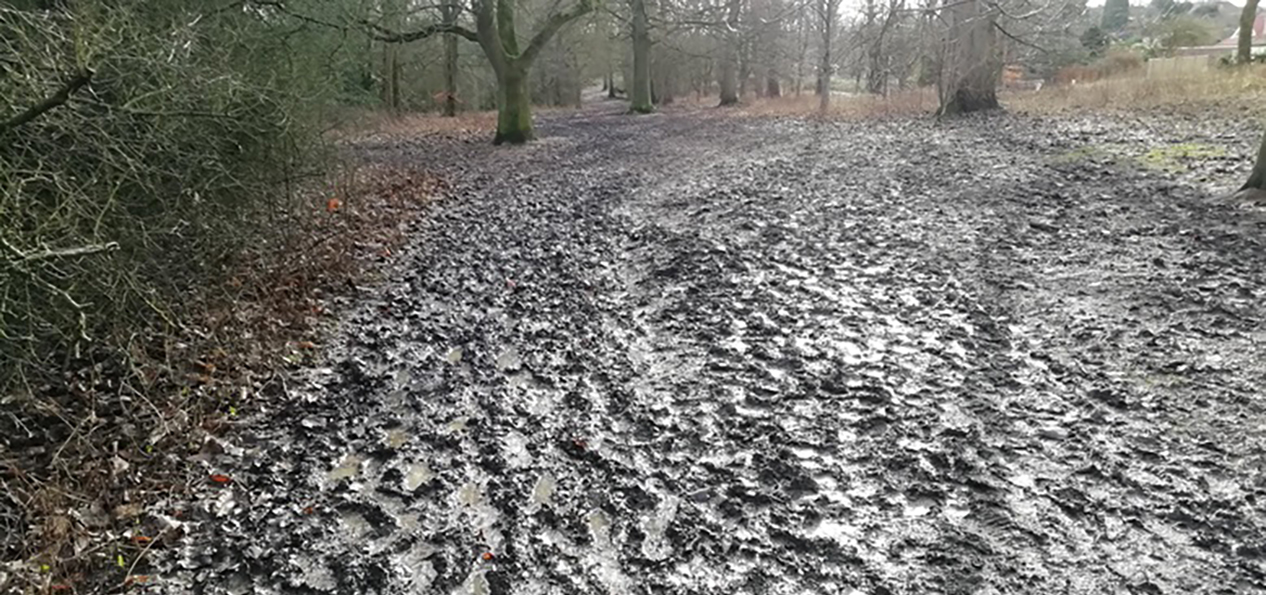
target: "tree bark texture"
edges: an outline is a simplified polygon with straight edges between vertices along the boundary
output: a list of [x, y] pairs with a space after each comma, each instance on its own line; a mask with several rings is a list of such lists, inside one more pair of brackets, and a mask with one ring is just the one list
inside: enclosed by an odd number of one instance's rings
[[981, 0], [964, 0], [953, 4], [945, 9], [948, 23], [939, 87], [940, 115], [952, 115], [998, 108], [996, 89], [1001, 69], [994, 11]]
[[1240, 17], [1240, 25], [1238, 37], [1237, 58], [1237, 64], [1246, 64], [1250, 62], [1252, 58], [1252, 40], [1255, 32], [1254, 30], [1259, 0], [1247, 0]]
[[631, 111], [637, 113], [649, 113], [654, 111], [651, 89], [651, 41], [649, 31], [649, 22], [645, 4], [645, 0], [629, 0], [632, 14], [633, 68], [632, 88], [630, 92]]

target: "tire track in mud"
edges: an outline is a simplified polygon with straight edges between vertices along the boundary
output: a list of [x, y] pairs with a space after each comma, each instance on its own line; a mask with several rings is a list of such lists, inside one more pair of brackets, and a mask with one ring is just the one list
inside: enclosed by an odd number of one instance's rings
[[[1175, 269], [1217, 263], [1251, 296], [1265, 295], [1266, 278], [1243, 261], [1262, 245], [1240, 235], [1199, 251], [1160, 232], [1168, 224], [1225, 230], [1231, 215], [1219, 209], [1141, 208], [1128, 218], [1111, 218], [1112, 196], [1154, 186], [1150, 177], [1079, 166], [1055, 167], [1029, 151], [1043, 135], [1005, 117], [951, 127], [905, 121], [863, 126], [732, 120], [668, 114], [636, 119], [593, 113], [546, 123], [547, 140], [523, 151], [390, 140], [358, 147], [369, 160], [415, 160], [425, 155], [457, 181], [455, 189], [413, 233], [416, 243], [392, 281], [356, 300], [324, 367], [229, 443], [209, 443], [200, 458], [208, 470], [229, 470], [236, 481], [195, 501], [182, 545], [166, 558], [176, 590], [211, 593], [1091, 593], [1246, 592], [1262, 589], [1263, 512], [1258, 506], [1261, 437], [1243, 429], [1227, 444], [1195, 407], [1177, 407], [1175, 399], [1200, 398], [1250, 425], [1263, 418], [1251, 388], [1261, 368], [1220, 369], [1201, 384], [1155, 390], [1138, 384], [1138, 367], [1155, 364], [1142, 341], [1101, 342], [1100, 351], [1085, 353], [1083, 335], [1122, 325], [1120, 310], [1174, 290], [1175, 277], [1151, 278], [1132, 293], [1095, 254], [1130, 263], [1152, 255], [1097, 231], [1100, 225], [1153, 225], [1158, 249]], [[1236, 319], [1240, 350], [1260, 335], [1261, 307], [1240, 302], [1234, 316], [1203, 307], [1192, 315]], [[1098, 317], [1081, 313], [1078, 292], [1051, 271], [1102, 284]], [[1167, 328], [1201, 350], [1227, 352], [1198, 333]], [[1035, 217], [1061, 227], [1054, 238], [1029, 227]]]

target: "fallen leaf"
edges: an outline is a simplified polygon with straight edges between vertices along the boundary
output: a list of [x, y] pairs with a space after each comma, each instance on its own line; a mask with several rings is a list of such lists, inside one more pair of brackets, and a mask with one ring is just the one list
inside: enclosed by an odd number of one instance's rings
[[147, 544], [151, 542], [152, 538], [142, 535], [136, 535], [132, 538], [135, 543], [140, 544]]
[[301, 349], [314, 349], [317, 347], [316, 344], [310, 341], [299, 341], [295, 346]]
[[232, 480], [229, 476], [221, 474], [212, 474], [209, 479], [213, 482], [221, 484], [226, 484]]
[[484, 552], [481, 557], [485, 561], [489, 561], [493, 560], [494, 556], [491, 552]]
[[331, 197], [327, 202], [327, 212], [333, 213], [341, 208], [341, 200], [336, 197]]

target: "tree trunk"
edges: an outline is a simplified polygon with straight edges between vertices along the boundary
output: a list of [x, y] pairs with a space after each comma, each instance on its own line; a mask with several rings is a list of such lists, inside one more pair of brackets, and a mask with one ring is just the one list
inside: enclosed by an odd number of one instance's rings
[[630, 6], [632, 14], [633, 66], [632, 89], [629, 90], [631, 105], [631, 111], [637, 113], [649, 113], [654, 111], [651, 89], [651, 42], [649, 32], [649, 23], [644, 0], [630, 0]]
[[400, 81], [400, 75], [402, 67], [398, 51], [393, 51], [391, 55], [391, 104], [393, 111], [400, 112], [402, 101], [402, 97]]
[[1251, 189], [1266, 190], [1266, 137], [1264, 137], [1253, 169], [1250, 177], [1241, 190]]
[[723, 55], [721, 59], [719, 80], [720, 106], [736, 105], [739, 101], [738, 88], [738, 73], [739, 35], [737, 31], [739, 22], [739, 14], [741, 10], [741, 0], [729, 0], [727, 11], [727, 19], [728, 31], [724, 32]]
[[1255, 32], [1254, 28], [1259, 0], [1247, 0], [1241, 14], [1238, 38], [1237, 59], [1237, 64], [1246, 64], [1250, 62], [1252, 58], [1252, 40]]
[[765, 95], [769, 98], [777, 98], [781, 97], [781, 87], [779, 78], [776, 71], [772, 66], [767, 70], [766, 79]]
[[835, 13], [837, 9], [839, 0], [819, 0], [819, 12], [822, 19], [822, 55], [819, 69], [817, 91], [819, 95], [819, 109], [821, 113], [826, 114], [829, 108], [831, 91], [831, 80], [833, 65], [831, 53], [834, 30]]
[[395, 58], [396, 44], [383, 43], [382, 48], [382, 60], [380, 72], [381, 81], [380, 90], [380, 99], [382, 103], [390, 112], [397, 112], [399, 107], [398, 78], [398, 71]]
[[475, 0], [474, 7], [476, 30], [474, 34], [497, 76], [498, 84], [498, 125], [493, 144], [523, 144], [535, 138], [532, 122], [530, 95], [528, 85], [531, 66], [549, 41], [563, 26], [593, 11], [593, 0], [581, 0], [569, 10], [551, 14], [531, 38], [526, 47], [520, 52], [515, 24], [514, 0]]
[[[455, 117], [457, 110], [457, 81], [458, 56], [458, 39], [456, 34], [450, 32], [444, 35], [444, 72], [445, 94], [443, 100], [443, 115], [447, 117]], [[442, 14], [446, 23], [455, 23], [458, 13], [458, 8], [455, 0], [444, 0]]]
[[949, 27], [947, 33], [942, 71], [939, 83], [940, 115], [951, 115], [998, 108], [996, 89], [1001, 67], [998, 55], [997, 38], [994, 22], [995, 16], [993, 10], [985, 6], [982, 0], [964, 0], [947, 8]]
[[527, 69], [520, 64], [508, 64], [499, 80], [498, 117], [498, 125], [493, 144], [521, 144], [533, 140], [535, 136], [532, 123], [531, 106]]
[[673, 67], [667, 66], [659, 90], [659, 101], [661, 105], [668, 105], [673, 103], [675, 96], [676, 88], [675, 90], [676, 79]]
[[725, 106], [737, 104], [739, 100], [737, 88], [737, 68], [735, 52], [730, 51], [733, 49], [727, 42], [726, 53], [721, 60], [719, 81], [720, 89], [720, 105]]

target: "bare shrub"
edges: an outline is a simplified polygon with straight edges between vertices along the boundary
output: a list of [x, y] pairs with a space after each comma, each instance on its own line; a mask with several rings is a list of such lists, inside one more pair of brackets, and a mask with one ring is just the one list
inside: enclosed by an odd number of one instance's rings
[[19, 558], [45, 591], [105, 550], [88, 544], [109, 534], [102, 528], [135, 520], [132, 508], [120, 507], [175, 487], [140, 483], [136, 466], [170, 458], [189, 444], [190, 432], [227, 389], [202, 382], [218, 364], [197, 349], [214, 344], [218, 329], [206, 326], [211, 303], [224, 283], [259, 253], [282, 253], [297, 244], [293, 234], [309, 233], [314, 206], [300, 190], [319, 177], [324, 150], [319, 131], [325, 94], [336, 88], [311, 61], [288, 55], [287, 44], [303, 43], [303, 31], [285, 30], [237, 2], [213, 9], [196, 2], [134, 0], [118, 2], [27, 3], [0, 9], [0, 313], [0, 563]]

